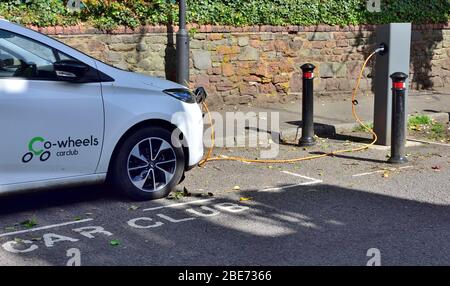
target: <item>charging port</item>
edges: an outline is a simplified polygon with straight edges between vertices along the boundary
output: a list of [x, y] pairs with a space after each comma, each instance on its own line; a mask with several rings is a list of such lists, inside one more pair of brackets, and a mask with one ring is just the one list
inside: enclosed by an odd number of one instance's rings
[[388, 53], [388, 48], [387, 44], [383, 43], [381, 43], [377, 49], [378, 50], [376, 50], [379, 55], [383, 56]]

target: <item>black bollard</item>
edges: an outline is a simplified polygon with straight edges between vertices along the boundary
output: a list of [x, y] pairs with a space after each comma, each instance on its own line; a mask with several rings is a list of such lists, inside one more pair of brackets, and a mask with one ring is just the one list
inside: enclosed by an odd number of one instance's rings
[[305, 64], [301, 67], [303, 74], [303, 86], [302, 109], [302, 136], [299, 142], [299, 146], [303, 147], [312, 146], [316, 144], [316, 140], [314, 138], [314, 113], [313, 109], [314, 105], [313, 90], [314, 73], [315, 66], [311, 64]]
[[407, 163], [408, 161], [405, 154], [406, 136], [406, 80], [409, 76], [404, 73], [398, 72], [391, 75], [391, 78], [393, 82], [392, 95], [392, 124], [391, 147], [391, 156], [388, 162], [394, 164], [400, 164]]

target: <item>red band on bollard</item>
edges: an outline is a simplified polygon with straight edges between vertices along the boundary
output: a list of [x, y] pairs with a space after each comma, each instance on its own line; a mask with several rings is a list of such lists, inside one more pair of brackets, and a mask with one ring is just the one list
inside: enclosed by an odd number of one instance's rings
[[303, 78], [306, 79], [312, 79], [314, 77], [314, 73], [312, 72], [307, 72], [303, 73]]
[[393, 88], [396, 89], [405, 89], [406, 87], [406, 86], [405, 82], [393, 82]]

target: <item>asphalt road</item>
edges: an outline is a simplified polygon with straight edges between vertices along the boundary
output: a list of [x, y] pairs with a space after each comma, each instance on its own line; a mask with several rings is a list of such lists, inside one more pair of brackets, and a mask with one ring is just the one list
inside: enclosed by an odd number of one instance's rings
[[[401, 167], [384, 164], [388, 150], [380, 149], [288, 165], [259, 165], [230, 162], [216, 162], [189, 172], [179, 189], [185, 188], [192, 196], [177, 199], [135, 203], [114, 194], [106, 186], [95, 186], [4, 197], [0, 197], [0, 265], [60, 265], [73, 264], [74, 258], [80, 257], [81, 265], [330, 265], [366, 265], [375, 251], [379, 251], [381, 265], [450, 265], [450, 146], [408, 146], [409, 163]], [[281, 147], [283, 157], [303, 156], [312, 151], [322, 151], [345, 146], [330, 141], [308, 151], [288, 146]], [[258, 156], [258, 150], [217, 150], [227, 155]], [[31, 219], [27, 227], [20, 223]]]

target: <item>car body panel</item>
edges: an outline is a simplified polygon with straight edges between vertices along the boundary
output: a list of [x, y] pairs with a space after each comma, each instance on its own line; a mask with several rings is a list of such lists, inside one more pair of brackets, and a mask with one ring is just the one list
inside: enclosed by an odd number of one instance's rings
[[[182, 102], [164, 93], [164, 89], [187, 88], [166, 80], [121, 70], [94, 59], [56, 40], [34, 31], [0, 19], [0, 29], [12, 32], [47, 45], [111, 77], [113, 81], [93, 83], [76, 83], [52, 81], [23, 80], [15, 78], [0, 78], [0, 131], [8, 138], [0, 143], [0, 182], [0, 193], [43, 186], [63, 185], [65, 180], [72, 184], [77, 182], [81, 183], [87, 178], [93, 178], [97, 181], [103, 180], [111, 162], [114, 150], [124, 134], [135, 125], [154, 119], [167, 121], [177, 127], [182, 133], [187, 146], [189, 161], [188, 166], [196, 165], [203, 157], [203, 119], [200, 107], [196, 104]], [[65, 158], [59, 158], [52, 153], [52, 158], [43, 163], [35, 158], [27, 163], [20, 162], [24, 155], [31, 150], [40, 152], [47, 150], [42, 146], [48, 141], [57, 146], [61, 141], [81, 139], [81, 146], [76, 148], [80, 157], [64, 162]], [[8, 91], [9, 87], [20, 82], [24, 90], [18, 92], [13, 89]], [[63, 148], [55, 151], [69, 151], [74, 148]], [[23, 164], [14, 165], [16, 161]], [[95, 140], [98, 144], [91, 143]]]
[[86, 175], [95, 173], [99, 162], [103, 138], [104, 121], [103, 114], [103, 105], [100, 84], [94, 83], [79, 85], [64, 82], [30, 81], [0, 78], [0, 129], [3, 135], [0, 144], [0, 183], [5, 184], [25, 183], [47, 179], [55, 179], [74, 176]]
[[[164, 94], [162, 91], [145, 89], [127, 86], [120, 84], [121, 79], [117, 79], [115, 82], [107, 83], [102, 83], [103, 96], [105, 107], [105, 135], [104, 146], [101, 160], [97, 172], [107, 172], [110, 159], [116, 146], [123, 134], [136, 125], [147, 120], [163, 120], [172, 124], [180, 129], [184, 136], [189, 148], [189, 160], [188, 165], [192, 166], [198, 163], [203, 155], [203, 119], [201, 111], [197, 104], [188, 104]], [[131, 78], [128, 82], [133, 85]]]

